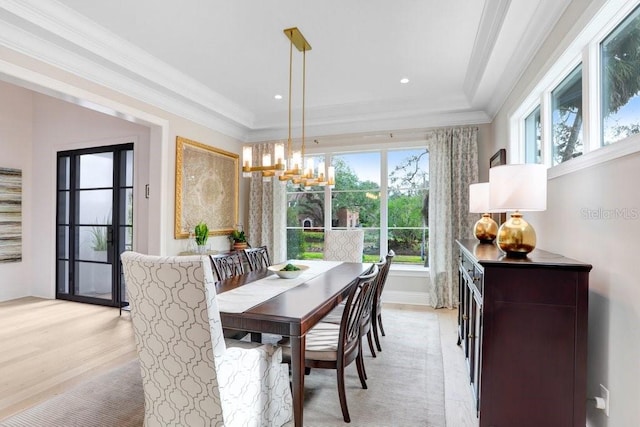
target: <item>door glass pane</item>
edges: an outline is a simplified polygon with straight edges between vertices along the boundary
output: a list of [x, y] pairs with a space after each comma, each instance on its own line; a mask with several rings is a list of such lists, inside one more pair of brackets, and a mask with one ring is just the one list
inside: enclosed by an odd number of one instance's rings
[[124, 185], [128, 187], [133, 187], [133, 172], [134, 162], [133, 164], [134, 155], [133, 150], [126, 151], [125, 160], [126, 164], [125, 169], [125, 181]]
[[57, 292], [62, 293], [69, 294], [69, 261], [58, 261], [57, 266]]
[[58, 226], [57, 230], [57, 237], [58, 241], [57, 250], [57, 257], [67, 259], [69, 258], [68, 248], [69, 248], [69, 226]]
[[79, 201], [78, 206], [79, 213], [78, 222], [81, 224], [98, 224], [103, 225], [112, 223], [111, 214], [112, 216], [112, 200], [113, 194], [112, 190], [83, 190], [77, 192]]
[[81, 260], [90, 261], [107, 262], [107, 248], [108, 250], [107, 240], [108, 226], [77, 226], [78, 234], [78, 250], [77, 257]]
[[113, 183], [113, 152], [107, 152], [105, 153], [86, 154], [79, 156], [80, 165], [79, 176], [79, 188], [83, 189], [96, 188], [112, 187]]
[[70, 187], [70, 161], [69, 157], [60, 157], [58, 160], [58, 188], [62, 190], [68, 190]]
[[575, 68], [556, 89], [552, 93], [552, 120], [553, 142], [553, 165], [557, 165], [573, 158], [579, 156], [583, 153], [582, 134], [582, 123], [583, 119], [582, 106], [582, 65]]
[[77, 277], [76, 290], [77, 295], [89, 296], [104, 299], [112, 299], [112, 282], [111, 280], [112, 272], [110, 264], [101, 264], [85, 262], [76, 262]]
[[121, 197], [120, 203], [122, 207], [122, 212], [125, 214], [120, 216], [120, 221], [122, 225], [133, 225], [133, 189], [125, 189], [120, 191]]
[[640, 114], [640, 56], [638, 46], [640, 39], [640, 8], [637, 8], [610, 34], [603, 41], [601, 45], [602, 103], [602, 145], [607, 145], [625, 138], [634, 134], [640, 133], [640, 122], [638, 118]]
[[57, 207], [58, 215], [57, 219], [59, 224], [69, 224], [69, 213], [70, 209], [69, 202], [69, 191], [59, 191], [58, 196]]

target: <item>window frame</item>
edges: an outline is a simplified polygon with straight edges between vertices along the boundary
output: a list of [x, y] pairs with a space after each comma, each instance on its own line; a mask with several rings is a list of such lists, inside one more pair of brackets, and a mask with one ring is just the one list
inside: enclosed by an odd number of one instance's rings
[[[555, 60], [520, 104], [509, 117], [509, 163], [525, 163], [525, 120], [539, 104], [541, 109], [542, 135], [542, 163], [548, 167], [548, 178], [551, 179], [640, 151], [640, 134], [633, 135], [608, 145], [602, 145], [601, 132], [601, 112], [602, 98], [600, 46], [604, 39], [620, 25], [640, 4], [640, 0], [630, 2], [612, 1], [605, 4], [581, 30], [575, 39], [561, 52], [554, 56]], [[559, 164], [552, 165], [551, 93], [569, 74], [582, 61], [583, 144], [584, 150], [582, 155]]]

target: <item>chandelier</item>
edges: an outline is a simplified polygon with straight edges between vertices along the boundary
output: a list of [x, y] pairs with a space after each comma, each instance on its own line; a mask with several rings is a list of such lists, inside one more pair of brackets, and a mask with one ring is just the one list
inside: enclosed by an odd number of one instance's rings
[[[306, 159], [306, 167], [302, 168], [305, 157], [305, 106], [306, 84], [306, 52], [312, 48], [297, 27], [284, 29], [284, 33], [290, 41], [289, 70], [288, 126], [288, 133], [286, 159], [285, 158], [284, 144], [278, 142], [274, 146], [275, 161], [272, 165], [270, 153], [263, 155], [261, 166], [252, 166], [252, 146], [243, 146], [243, 165], [242, 169], [244, 177], [250, 177], [252, 172], [257, 171], [261, 172], [263, 179], [269, 182], [275, 175], [282, 184], [289, 181], [306, 189], [315, 186], [328, 186], [332, 189], [335, 183], [335, 169], [331, 167], [325, 168], [324, 161], [319, 164], [316, 172], [312, 158]], [[303, 54], [302, 99], [302, 112], [301, 143], [300, 150], [294, 150], [292, 140], [292, 95], [293, 45]]]

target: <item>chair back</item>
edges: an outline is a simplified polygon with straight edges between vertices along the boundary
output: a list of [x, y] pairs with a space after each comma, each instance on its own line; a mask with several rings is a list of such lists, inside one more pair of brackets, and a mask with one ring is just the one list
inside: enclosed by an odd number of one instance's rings
[[377, 270], [377, 274], [374, 280], [364, 296], [364, 307], [361, 318], [361, 336], [363, 336], [370, 330], [373, 308], [376, 292], [382, 277], [382, 273], [386, 265], [386, 259], [381, 259], [378, 263], [374, 263], [370, 269], [365, 274], [369, 274], [375, 270]]
[[211, 262], [216, 274], [217, 280], [221, 281], [237, 275], [244, 274], [244, 265], [238, 252], [233, 252], [228, 254], [210, 255]]
[[324, 234], [324, 250], [323, 259], [326, 260], [350, 262], [362, 262], [364, 247], [364, 230], [360, 229], [349, 229], [347, 230], [326, 230]]
[[338, 347], [338, 354], [342, 355], [343, 360], [349, 360], [356, 357], [360, 340], [361, 321], [366, 310], [367, 299], [371, 289], [378, 274], [378, 268], [375, 264], [369, 270], [357, 278], [357, 282], [350, 291], [346, 302], [341, 321], [340, 327]]
[[379, 308], [381, 307], [381, 295], [385, 285], [392, 261], [395, 256], [394, 250], [390, 250], [386, 256], [386, 261], [383, 267], [380, 269], [379, 278], [376, 285], [376, 289], [374, 295], [373, 308], [374, 312], [379, 312]]
[[132, 321], [142, 375], [145, 400], [145, 426], [188, 425], [224, 425], [220, 393], [214, 360], [223, 356], [226, 351], [216, 299], [215, 287], [210, 263], [204, 257], [196, 256], [162, 257], [144, 255], [132, 252], [124, 252], [121, 257], [131, 310]]
[[247, 248], [243, 250], [243, 252], [246, 258], [250, 271], [265, 269], [271, 265], [271, 262], [267, 247], [262, 245], [261, 247], [251, 248]]

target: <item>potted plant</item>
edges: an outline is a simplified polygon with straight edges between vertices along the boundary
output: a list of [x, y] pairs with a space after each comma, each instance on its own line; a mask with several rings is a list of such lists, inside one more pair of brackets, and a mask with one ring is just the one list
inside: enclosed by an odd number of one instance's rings
[[207, 224], [202, 221], [195, 226], [195, 238], [199, 253], [206, 253], [206, 243], [208, 238], [209, 230]]
[[229, 239], [232, 244], [232, 250], [240, 250], [244, 249], [248, 247], [248, 245], [244, 231], [236, 229], [231, 232]]

